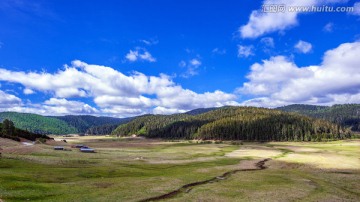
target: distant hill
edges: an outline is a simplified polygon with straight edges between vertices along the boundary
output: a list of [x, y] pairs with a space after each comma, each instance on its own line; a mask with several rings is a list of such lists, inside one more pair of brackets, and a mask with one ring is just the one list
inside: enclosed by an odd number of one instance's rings
[[276, 108], [279, 110], [290, 112], [307, 112], [318, 111], [330, 108], [331, 107], [325, 106], [312, 105], [298, 104], [292, 104], [294, 105], [290, 105]]
[[53, 118], [61, 120], [65, 122], [72, 127], [76, 128], [78, 133], [86, 133], [88, 129], [92, 128], [93, 127], [102, 126], [107, 127], [104, 125], [118, 125], [123, 122], [126, 122], [127, 119], [116, 118], [110, 117], [98, 117], [87, 115], [70, 115], [66, 116], [55, 116], [51, 118]]
[[[39, 134], [34, 133], [20, 129], [13, 126], [8, 127], [10, 126], [8, 125], [6, 124], [0, 123], [0, 137], [2, 138], [6, 138], [11, 139], [16, 141], [20, 141], [21, 140], [20, 138], [26, 139], [31, 141], [35, 141], [37, 138], [50, 139], [49, 137], [45, 135]], [[4, 128], [8, 128], [6, 129]]]
[[206, 139], [229, 140], [264, 141], [309, 141], [311, 140], [318, 141], [326, 139], [341, 139], [350, 137], [351, 133], [338, 125], [320, 119], [316, 119], [297, 114], [284, 112], [278, 110], [250, 107], [224, 107], [196, 115], [183, 114], [167, 115], [148, 115], [136, 118], [128, 123], [121, 125], [113, 131], [113, 135], [125, 136], [135, 134], [153, 138], [184, 139]]
[[120, 119], [114, 124], [105, 124], [91, 127], [86, 130], [86, 134], [93, 135], [107, 135], [111, 134], [113, 130], [115, 130], [119, 125], [127, 123], [134, 119], [134, 118], [130, 117], [132, 118], [124, 118]]
[[73, 127], [68, 125], [66, 122], [55, 118], [42, 116], [41, 115], [25, 113], [9, 112], [1, 112], [0, 115], [0, 121], [1, 123], [4, 119], [8, 119], [14, 122], [15, 126], [16, 127], [20, 129], [27, 130], [34, 133], [45, 134], [66, 134], [77, 133], [77, 129]]
[[156, 133], [155, 135], [157, 129], [165, 127], [172, 123], [183, 120], [188, 120], [192, 117], [191, 115], [183, 114], [175, 114], [173, 115], [146, 115], [140, 116], [138, 117], [126, 124], [121, 125], [115, 129], [112, 133], [114, 135], [120, 135], [125, 136], [135, 134], [139, 135], [152, 136], [156, 136]]
[[207, 112], [212, 111], [216, 109], [218, 109], [214, 107], [212, 108], [200, 108], [189, 111], [184, 114], [193, 115], [197, 115], [202, 114]]
[[[103, 135], [111, 133], [115, 135], [126, 135], [137, 134], [149, 137], [176, 138], [200, 138], [209, 139], [213, 138], [226, 139], [263, 140], [299, 140], [298, 130], [302, 130], [300, 139], [309, 139], [320, 138], [319, 134], [336, 139], [345, 137], [345, 128], [349, 128], [354, 131], [360, 131], [360, 104], [335, 105], [331, 107], [326, 106], [306, 105], [300, 105], [296, 104], [277, 108], [277, 110], [249, 107], [236, 107], [204, 108], [196, 109], [182, 114], [166, 115], [147, 115], [129, 118], [98, 117], [86, 115], [53, 116], [49, 117], [33, 114], [10, 112], [0, 112], [0, 122], [4, 119], [12, 120], [17, 128], [40, 134], [60, 134], [83, 133], [95, 135]], [[258, 132], [263, 132], [271, 136], [254, 135]], [[321, 127], [324, 129], [319, 130], [315, 127]], [[323, 121], [312, 118], [316, 118], [326, 120]], [[309, 118], [301, 115], [313, 117]]]
[[334, 105], [330, 107], [326, 106], [306, 105], [294, 104], [296, 105], [292, 105], [276, 108], [279, 110], [290, 112], [294, 112], [311, 117], [323, 119], [338, 124], [342, 126], [351, 128], [351, 130], [356, 131], [360, 131], [360, 104], [350, 104]]
[[5, 119], [8, 119], [14, 122], [15, 126], [20, 129], [27, 130], [34, 133], [45, 134], [66, 134], [85, 133], [97, 135], [109, 134], [111, 133], [110, 129], [115, 129], [119, 125], [127, 122], [131, 120], [131, 118], [123, 118], [103, 117], [99, 117], [84, 115], [55, 116], [43, 116], [35, 114], [26, 113], [8, 112], [0, 112], [0, 122]]

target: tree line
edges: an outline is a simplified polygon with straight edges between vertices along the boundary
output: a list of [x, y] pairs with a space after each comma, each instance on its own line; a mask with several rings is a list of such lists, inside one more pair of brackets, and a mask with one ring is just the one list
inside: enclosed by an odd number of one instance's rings
[[338, 124], [344, 127], [347, 127], [354, 131], [360, 131], [360, 104], [346, 104], [336, 105], [330, 106], [332, 107], [327, 106], [307, 105], [296, 104], [277, 108], [280, 110], [290, 112], [294, 112], [308, 116], [325, 120]]
[[27, 113], [7, 112], [0, 112], [0, 122], [6, 119], [10, 120], [14, 123], [15, 127], [35, 133], [42, 134], [65, 134], [86, 133], [94, 135], [103, 135], [111, 133], [110, 129], [112, 130], [116, 128], [114, 125], [118, 126], [120, 124], [129, 122], [133, 118], [122, 118], [104, 117], [100, 117], [85, 115], [79, 115], [57, 116], [45, 116], [34, 114]]
[[250, 107], [224, 107], [207, 112], [195, 115], [184, 114], [166, 115], [148, 115], [137, 118], [130, 122], [120, 126], [112, 132], [113, 135], [124, 136], [135, 134], [155, 138], [184, 139], [205, 139], [228, 140], [265, 141], [314, 141], [342, 139], [351, 137], [351, 132], [336, 124], [323, 120], [312, 118], [297, 114], [284, 112], [278, 110]]
[[2, 121], [6, 119], [11, 120], [17, 128], [21, 129], [35, 133], [42, 134], [64, 134], [77, 133], [77, 129], [71, 126], [70, 126], [65, 122], [61, 120], [55, 118], [43, 116], [35, 114], [24, 113], [10, 112], [1, 112], [0, 114], [0, 118]]
[[48, 136], [34, 133], [24, 130], [19, 129], [15, 127], [13, 122], [7, 119], [6, 119], [1, 123], [0, 124], [0, 137], [5, 138], [11, 139], [16, 141], [20, 141], [21, 139], [19, 138], [23, 138], [29, 140], [34, 141], [38, 138], [50, 139]]

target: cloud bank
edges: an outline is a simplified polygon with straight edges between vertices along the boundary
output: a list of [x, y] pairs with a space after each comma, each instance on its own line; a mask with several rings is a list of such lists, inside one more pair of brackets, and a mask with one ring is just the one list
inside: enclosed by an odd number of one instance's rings
[[[359, 68], [360, 60], [360, 41], [349, 43], [344, 43], [333, 49], [326, 51], [320, 64], [302, 67], [296, 64], [292, 59], [282, 55], [275, 56], [252, 65], [247, 76], [248, 81], [232, 93], [228, 93], [218, 90], [211, 92], [198, 93], [177, 84], [168, 75], [150, 76], [137, 72], [127, 75], [111, 67], [91, 64], [76, 60], [55, 73], [14, 71], [0, 68], [0, 81], [22, 85], [21, 91], [25, 96], [23, 100], [17, 96], [0, 89], [0, 111], [13, 111], [53, 115], [76, 114], [87, 114], [125, 117], [139, 115], [148, 113], [163, 114], [179, 113], [197, 108], [218, 107], [226, 105], [243, 105], [267, 107], [276, 107], [296, 103], [328, 105], [346, 103], [360, 103], [360, 72]], [[37, 96], [41, 94], [45, 95], [46, 99], [38, 104], [25, 99], [29, 96]], [[185, 68], [188, 64], [200, 67], [201, 61], [193, 59], [183, 63]], [[239, 97], [251, 97], [247, 100], [239, 101]]]
[[243, 86], [237, 89], [238, 93], [253, 95], [254, 98], [246, 101], [241, 104], [246, 105], [272, 107], [296, 103], [318, 104], [329, 105], [343, 103], [360, 103], [360, 72], [359, 67], [360, 61], [359, 57], [360, 53], [360, 42], [355, 42], [351, 43], [346, 43], [342, 44], [336, 48], [325, 52], [322, 63], [319, 65], [300, 67], [288, 58], [284, 56], [275, 56], [267, 60], [263, 60], [262, 63], [256, 63], [251, 66], [251, 70], [247, 77], [249, 81], [244, 83]]
[[[21, 99], [13, 95], [0, 91], [2, 107], [14, 111], [43, 113], [44, 114], [97, 114], [117, 116], [130, 116], [148, 113], [158, 113], [165, 114], [177, 112], [182, 112], [193, 109], [203, 107], [215, 107], [233, 104], [238, 104], [236, 101], [236, 95], [219, 91], [199, 93], [186, 89], [172, 81], [170, 77], [164, 74], [157, 76], [148, 76], [138, 72], [134, 72], [130, 75], [126, 75], [110, 67], [98, 65], [89, 64], [75, 59], [70, 65], [65, 65], [64, 69], [58, 71], [54, 73], [13, 71], [2, 68], [0, 68], [0, 81], [20, 84], [24, 86], [23, 94], [30, 94], [35, 92], [41, 92], [52, 97], [42, 103], [32, 104], [24, 104]], [[91, 106], [83, 102], [77, 101], [79, 99], [91, 99], [96, 106]], [[193, 66], [198, 66], [202, 63], [195, 59], [188, 62]]]

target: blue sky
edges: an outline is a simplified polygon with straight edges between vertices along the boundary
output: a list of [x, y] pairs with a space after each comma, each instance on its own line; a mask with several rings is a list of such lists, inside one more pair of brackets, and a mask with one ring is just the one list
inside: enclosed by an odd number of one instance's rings
[[[182, 112], [196, 108], [230, 105], [246, 105], [268, 107], [273, 107], [296, 103], [328, 105], [340, 103], [360, 103], [360, 25], [360, 5], [357, 1], [337, 0], [306, 0], [301, 2], [280, 0], [252, 1], [209, 1], [205, 3], [201, 1], [108, 1], [45, 1], [2, 0], [0, 7], [0, 111], [10, 111], [27, 112], [50, 115], [79, 114], [87, 114], [123, 117], [148, 113], [165, 114]], [[296, 7], [330, 6], [334, 9], [339, 8], [352, 7], [354, 11], [342, 12], [289, 12], [263, 12], [262, 8], [268, 5], [283, 5], [288, 9]]]

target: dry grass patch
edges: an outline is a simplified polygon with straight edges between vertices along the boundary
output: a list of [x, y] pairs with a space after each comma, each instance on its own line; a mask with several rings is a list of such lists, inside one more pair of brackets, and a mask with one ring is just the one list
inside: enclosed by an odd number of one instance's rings
[[[100, 137], [78, 137], [66, 138], [70, 143], [55, 142], [25, 146], [11, 140], [4, 142], [0, 139], [0, 143], [6, 151], [0, 161], [0, 198], [9, 201], [41, 200], [46, 201], [136, 201], [170, 192], [186, 184], [210, 179], [232, 170], [245, 169], [255, 169], [254, 165], [259, 159], [272, 158], [273, 160], [266, 162], [267, 169], [255, 171], [238, 172], [223, 180], [195, 187], [188, 192], [177, 196], [169, 201], [332, 201], [336, 200], [349, 201], [360, 201], [360, 182], [359, 151], [360, 141], [341, 141], [322, 143], [314, 143], [310, 142], [302, 143], [297, 142], [244, 143], [244, 145], [216, 144], [197, 144], [185, 141], [171, 142], [150, 139]], [[53, 146], [58, 144], [64, 145], [83, 144], [95, 148], [97, 153], [83, 153], [74, 148], [70, 151], [54, 151]]]
[[243, 147], [243, 148], [233, 151], [225, 155], [225, 156], [235, 158], [244, 158], [248, 157], [255, 158], [271, 158], [282, 154], [282, 152], [280, 150], [263, 147]]
[[40, 149], [39, 147], [34, 145], [33, 146], [19, 145], [15, 145], [17, 146], [4, 147], [2, 151], [2, 154], [5, 155], [9, 154], [18, 155], [23, 155], [30, 154], [41, 151], [41, 147]]
[[283, 149], [289, 149], [293, 151], [293, 152], [278, 159], [281, 161], [306, 165], [312, 167], [323, 169], [341, 169], [360, 170], [360, 140], [354, 140], [352, 141], [342, 141], [326, 142], [314, 143], [310, 142], [292, 143], [284, 142], [286, 143], [271, 143], [275, 144], [274, 148]]
[[0, 138], [0, 146], [1, 148], [10, 147], [21, 145], [21, 143], [16, 141], [4, 138]]
[[335, 155], [326, 153], [319, 153], [321, 154], [314, 153], [304, 154], [292, 153], [284, 157], [279, 159], [279, 160], [288, 162], [306, 164], [312, 167], [320, 168], [325, 169], [359, 169], [360, 167], [360, 160], [352, 157], [343, 156], [339, 155]]

